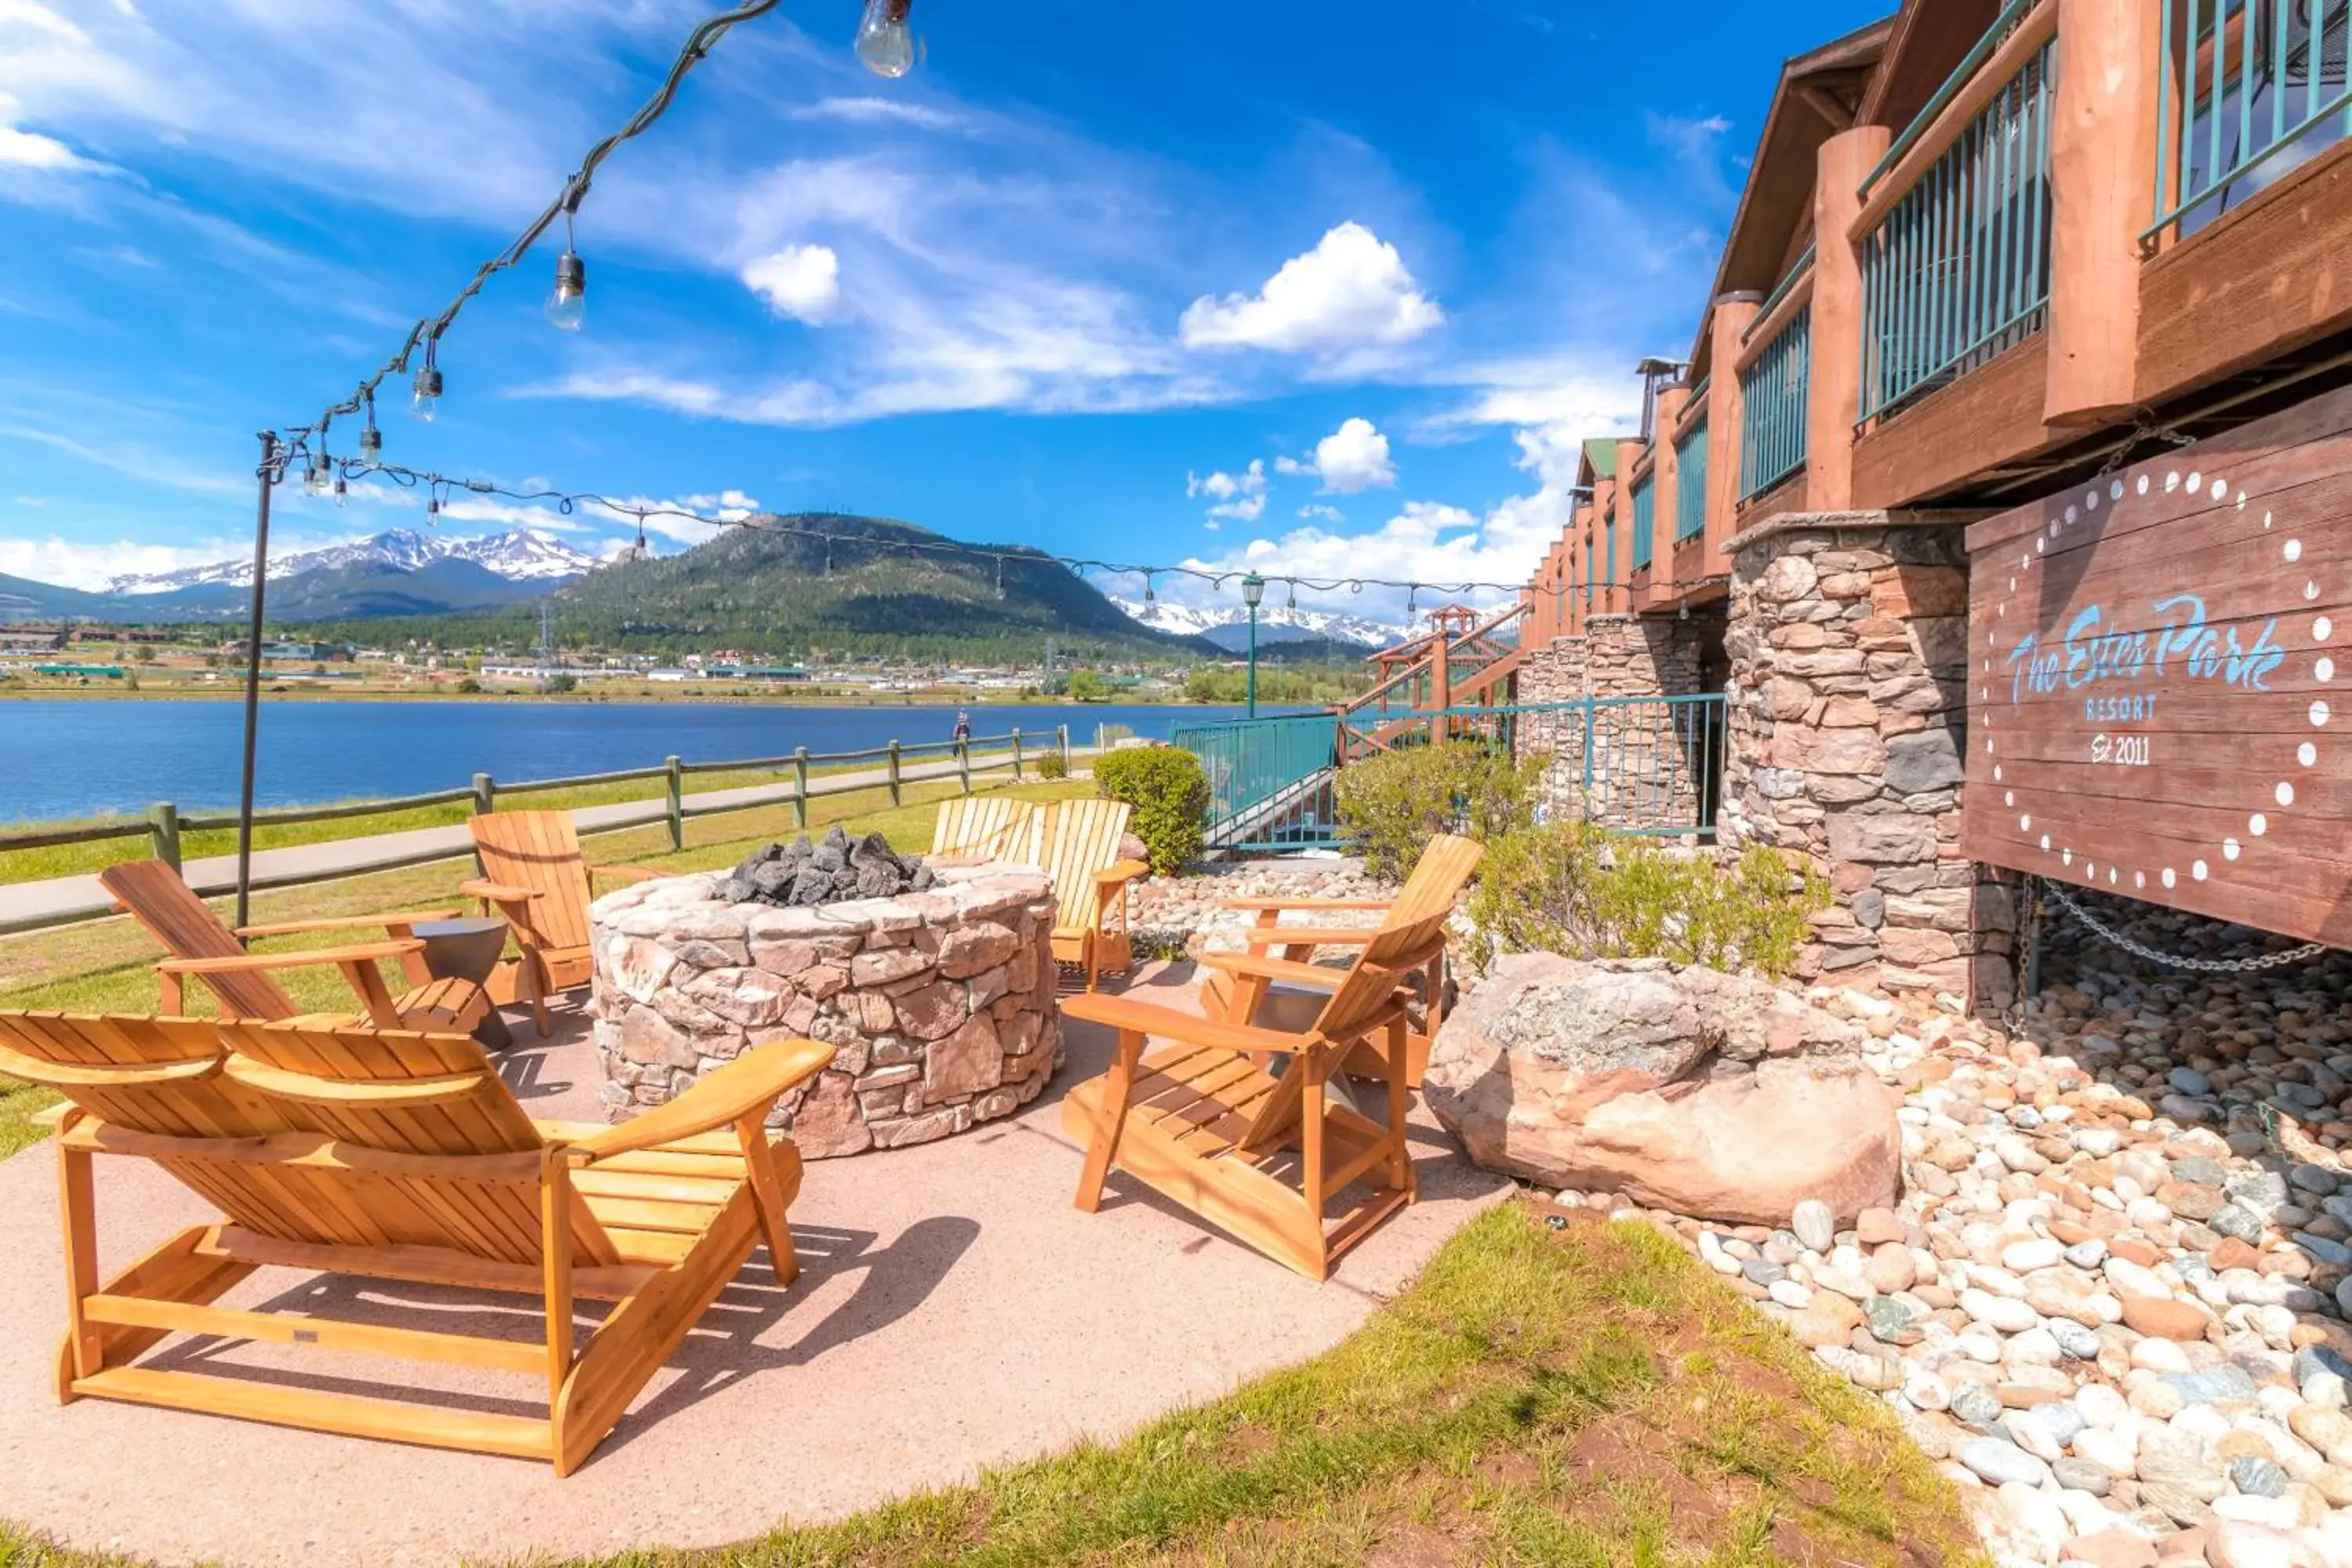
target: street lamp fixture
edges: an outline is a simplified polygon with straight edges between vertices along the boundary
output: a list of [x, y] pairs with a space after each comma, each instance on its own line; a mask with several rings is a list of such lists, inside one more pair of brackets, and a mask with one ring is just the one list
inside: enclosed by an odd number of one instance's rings
[[1247, 687], [1246, 695], [1248, 716], [1254, 720], [1257, 715], [1256, 680], [1257, 671], [1257, 631], [1258, 611], [1265, 591], [1265, 580], [1253, 570], [1242, 579], [1243, 593], [1249, 615]]

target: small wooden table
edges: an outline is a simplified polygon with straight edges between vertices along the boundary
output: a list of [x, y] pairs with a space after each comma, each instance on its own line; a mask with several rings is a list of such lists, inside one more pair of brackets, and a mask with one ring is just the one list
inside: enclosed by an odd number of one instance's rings
[[[420, 958], [433, 979], [462, 978], [478, 984], [486, 984], [506, 949], [509, 931], [507, 921], [497, 917], [477, 917], [418, 922], [412, 927], [413, 935], [425, 943]], [[500, 1049], [511, 1044], [511, 1037], [496, 1005], [492, 1005], [474, 1031], [474, 1037], [487, 1048]]]

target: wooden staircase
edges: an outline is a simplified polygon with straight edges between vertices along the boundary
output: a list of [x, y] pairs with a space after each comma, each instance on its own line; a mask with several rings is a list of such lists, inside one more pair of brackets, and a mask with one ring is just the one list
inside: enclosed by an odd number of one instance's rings
[[[1500, 639], [1499, 632], [1528, 611], [1522, 602], [1481, 621], [1468, 608], [1454, 605], [1431, 613], [1431, 631], [1370, 657], [1389, 672], [1371, 689], [1339, 710], [1341, 762], [1356, 760], [1457, 729], [1457, 720], [1438, 721], [1441, 711], [1508, 704], [1524, 650]], [[1459, 719], [1459, 728], [1475, 728], [1475, 719]]]

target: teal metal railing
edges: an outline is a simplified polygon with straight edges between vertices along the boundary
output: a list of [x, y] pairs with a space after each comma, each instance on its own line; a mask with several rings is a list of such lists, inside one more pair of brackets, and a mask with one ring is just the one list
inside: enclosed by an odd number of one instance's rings
[[2055, 39], [2039, 48], [1893, 206], [1858, 247], [1864, 289], [1859, 418], [1867, 422], [1972, 370], [2041, 329], [2049, 296], [2051, 227], [2049, 130], [2055, 84]]
[[1507, 748], [1515, 758], [1544, 758], [1543, 792], [1555, 811], [1580, 816], [1616, 831], [1635, 834], [1711, 834], [1714, 830], [1726, 749], [1726, 699], [1721, 692], [1691, 695], [1591, 699], [1556, 703], [1464, 707], [1417, 716], [1417, 731], [1391, 744], [1428, 744], [1443, 730], [1450, 739]]
[[2352, 0], [2162, 0], [2158, 68], [2158, 142], [2156, 206], [2162, 214], [2143, 238], [2178, 223], [2184, 236], [2252, 196], [2318, 152], [2352, 134], [2352, 85], [2347, 74], [2347, 39], [2352, 39]]
[[1799, 309], [1740, 376], [1742, 395], [1741, 498], [1742, 501], [1775, 485], [1805, 466], [1808, 457], [1807, 426], [1810, 369], [1810, 303]]
[[1318, 714], [1177, 726], [1172, 732], [1173, 744], [1192, 752], [1200, 761], [1211, 788], [1206, 830], [1210, 843], [1223, 849], [1330, 847], [1338, 843], [1330, 785], [1339, 753], [1340, 719], [1335, 714]]
[[1709, 437], [1708, 421], [1704, 417], [1675, 442], [1677, 474], [1675, 539], [1677, 543], [1705, 532]]
[[1654, 474], [1650, 474], [1634, 482], [1632, 491], [1632, 523], [1631, 564], [1633, 571], [1642, 571], [1652, 564], [1654, 520]]
[[2045, 0], [2010, 0], [1992, 24], [1901, 133], [1893, 140], [1887, 151], [1863, 181], [1859, 193], [1865, 201], [1879, 181], [1903, 160], [1937, 118], [2003, 42], [2016, 31], [2026, 13]]
[[1596, 547], [1593, 540], [1588, 533], [1584, 548], [1584, 569], [1583, 606], [1588, 615], [1592, 611], [1594, 603]]
[[1767, 321], [1793, 289], [1811, 275], [1816, 260], [1816, 247], [1809, 245], [1790, 267], [1786, 274], [1762, 303], [1756, 317], [1743, 335], [1743, 342], [1754, 334], [1756, 328]]

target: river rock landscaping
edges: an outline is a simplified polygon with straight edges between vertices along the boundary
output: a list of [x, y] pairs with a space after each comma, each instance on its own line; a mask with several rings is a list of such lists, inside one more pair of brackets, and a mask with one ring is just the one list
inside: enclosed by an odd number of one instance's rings
[[[1957, 996], [1894, 1003], [1877, 993], [1816, 987], [1808, 999], [1865, 1032], [1864, 1063], [1899, 1093], [1904, 1194], [1843, 1222], [1828, 1203], [1802, 1200], [1774, 1225], [1729, 1225], [1651, 1209], [1649, 1215], [1834, 1370], [1884, 1401], [1974, 1504], [1990, 1548], [2002, 1563], [2287, 1567], [2352, 1563], [2352, 1179], [2337, 1152], [2352, 1136], [2352, 959], [2339, 952], [2273, 973], [2173, 973], [2116, 952], [2053, 917], [2043, 988], [2015, 1029], [1961, 1016]], [[2169, 911], [2108, 900], [2098, 912], [2159, 950], [2209, 957], [2252, 956], [2283, 942]], [[1561, 1204], [1622, 1212], [1635, 1204], [1619, 1192], [1563, 1191]]]

